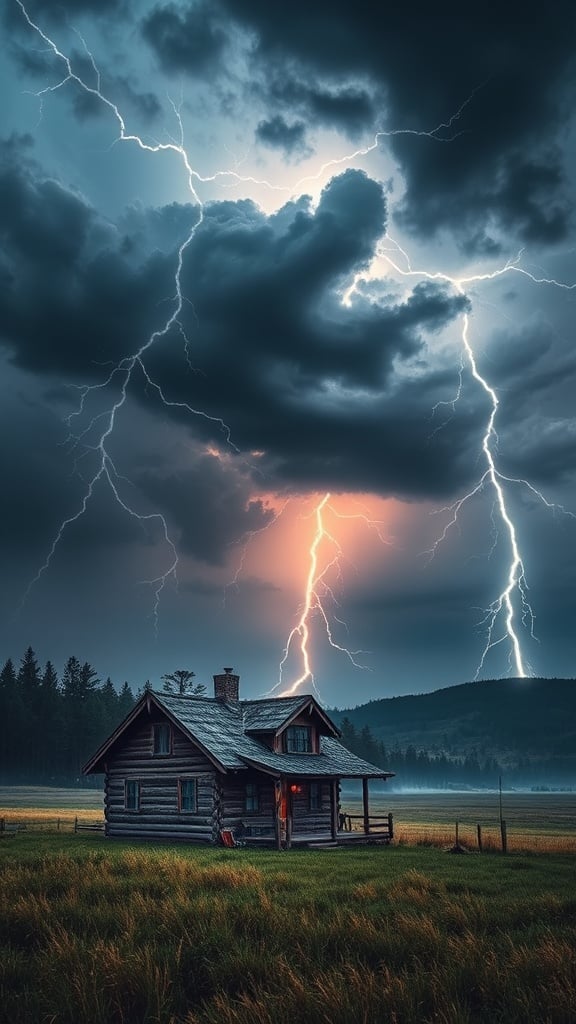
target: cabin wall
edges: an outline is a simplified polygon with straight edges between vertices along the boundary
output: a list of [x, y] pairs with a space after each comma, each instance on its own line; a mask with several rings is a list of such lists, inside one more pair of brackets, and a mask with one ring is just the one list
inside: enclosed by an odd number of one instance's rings
[[[177, 729], [172, 726], [172, 752], [166, 755], [155, 755], [153, 751], [153, 723], [166, 720], [156, 714], [139, 717], [123, 735], [120, 742], [108, 754], [105, 787], [106, 835], [117, 837], [165, 838], [198, 842], [214, 842], [219, 829], [218, 774], [209, 759]], [[197, 806], [194, 812], [180, 811], [178, 805], [178, 779], [197, 779]], [[140, 806], [134, 810], [125, 808], [125, 783], [130, 780], [140, 783]]]
[[[274, 828], [275, 816], [275, 787], [274, 780], [271, 776], [249, 770], [237, 775], [221, 776], [221, 801], [222, 827], [228, 828], [237, 826], [241, 820], [248, 828], [252, 824], [269, 825]], [[258, 788], [259, 806], [257, 811], [246, 811], [246, 784], [256, 784]]]
[[299, 783], [300, 792], [291, 793], [292, 811], [292, 836], [297, 837], [299, 833], [325, 833], [330, 831], [331, 825], [330, 782], [319, 781], [321, 796], [321, 804], [319, 809], [311, 810], [309, 803], [309, 783]]
[[[221, 798], [223, 827], [233, 827], [242, 822], [248, 831], [257, 836], [273, 829], [275, 824], [275, 788], [274, 779], [270, 776], [255, 771], [242, 773], [242, 775], [221, 777]], [[283, 807], [286, 812], [290, 805], [292, 809], [292, 835], [296, 837], [300, 834], [309, 833], [325, 834], [330, 831], [331, 825], [330, 781], [319, 780], [321, 796], [321, 805], [319, 809], [311, 810], [309, 804], [309, 784], [305, 782], [296, 783], [300, 788], [300, 792], [292, 793], [289, 788], [291, 783], [285, 783], [286, 796], [283, 801]], [[259, 798], [259, 809], [255, 811], [247, 811], [245, 802], [246, 788], [247, 783], [254, 783], [258, 786]]]

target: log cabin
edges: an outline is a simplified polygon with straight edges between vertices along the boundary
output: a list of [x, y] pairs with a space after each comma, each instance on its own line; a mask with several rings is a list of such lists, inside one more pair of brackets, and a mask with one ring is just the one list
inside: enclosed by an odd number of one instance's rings
[[[217, 844], [227, 833], [247, 844], [287, 848], [296, 843], [333, 842], [346, 838], [341, 827], [339, 797], [341, 779], [362, 779], [364, 831], [354, 838], [369, 837], [368, 780], [384, 780], [394, 775], [352, 754], [339, 741], [339, 730], [312, 695], [297, 695], [255, 700], [239, 700], [239, 677], [229, 668], [214, 677], [214, 697], [148, 691], [82, 769], [85, 774], [105, 773], [105, 834], [110, 837], [157, 839]], [[385, 841], [392, 839], [392, 819], [386, 832], [379, 835]]]

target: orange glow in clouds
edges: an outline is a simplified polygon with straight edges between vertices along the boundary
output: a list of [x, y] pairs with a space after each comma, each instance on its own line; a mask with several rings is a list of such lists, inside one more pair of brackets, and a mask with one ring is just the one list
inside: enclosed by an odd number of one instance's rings
[[[315, 688], [312, 646], [323, 641], [346, 657], [357, 668], [365, 668], [357, 658], [369, 652], [353, 650], [336, 638], [346, 634], [346, 624], [335, 610], [340, 610], [335, 591], [343, 591], [343, 567], [351, 568], [358, 575], [358, 562], [370, 561], [373, 567], [374, 539], [380, 545], [391, 545], [390, 527], [398, 515], [399, 503], [364, 495], [333, 495], [327, 492], [310, 498], [279, 499], [276, 495], [261, 496], [267, 507], [274, 510], [276, 517], [268, 527], [247, 539], [253, 550], [243, 552], [240, 571], [236, 574], [235, 583], [246, 569], [246, 561], [260, 578], [273, 578], [276, 585], [294, 597], [295, 612], [287, 626], [287, 637], [279, 667], [279, 680], [271, 692], [280, 691], [281, 695], [293, 694], [305, 685]], [[308, 508], [302, 511], [303, 500]]]

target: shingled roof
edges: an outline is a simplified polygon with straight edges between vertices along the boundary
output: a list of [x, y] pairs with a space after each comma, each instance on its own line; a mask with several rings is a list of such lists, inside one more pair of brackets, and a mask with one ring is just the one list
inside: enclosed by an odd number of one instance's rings
[[[211, 698], [150, 691], [141, 698], [131, 713], [84, 767], [86, 773], [97, 770], [98, 763], [127, 727], [143, 710], [148, 700], [160, 708], [181, 731], [201, 747], [213, 763], [222, 770], [241, 770], [254, 767], [274, 776], [371, 778], [386, 778], [393, 774], [367, 762], [348, 751], [337, 739], [340, 732], [310, 694], [251, 701], [224, 701]], [[316, 711], [323, 722], [323, 732], [331, 734], [320, 736], [320, 753], [276, 753], [258, 739], [256, 734], [276, 732], [305, 710]]]

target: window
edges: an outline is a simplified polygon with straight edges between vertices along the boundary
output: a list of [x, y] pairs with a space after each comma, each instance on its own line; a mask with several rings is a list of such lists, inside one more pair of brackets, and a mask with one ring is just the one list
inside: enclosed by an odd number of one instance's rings
[[180, 779], [178, 783], [178, 807], [181, 812], [195, 812], [197, 809], [197, 779]]
[[290, 726], [285, 733], [285, 751], [293, 753], [306, 753], [312, 751], [312, 729], [308, 726]]
[[309, 786], [309, 809], [312, 811], [320, 811], [322, 808], [322, 792], [320, 783], [312, 782]]
[[245, 810], [248, 812], [257, 812], [259, 809], [259, 797], [258, 786], [254, 783], [247, 783], [245, 790]]
[[171, 731], [169, 722], [162, 722], [153, 724], [153, 751], [155, 755], [165, 755], [170, 754], [171, 740]]
[[134, 810], [138, 810], [140, 806], [140, 785], [139, 781], [125, 780], [125, 809]]

